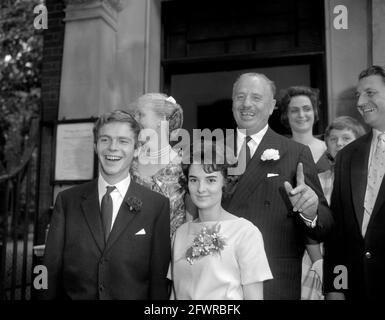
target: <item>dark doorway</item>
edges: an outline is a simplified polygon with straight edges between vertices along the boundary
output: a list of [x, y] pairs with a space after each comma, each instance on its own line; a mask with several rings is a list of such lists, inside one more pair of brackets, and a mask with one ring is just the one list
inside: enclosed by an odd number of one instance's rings
[[232, 114], [232, 99], [224, 99], [222, 100], [216, 100], [213, 104], [209, 105], [201, 105], [197, 107], [198, 115], [198, 128], [202, 129], [207, 128], [212, 131], [218, 128], [222, 129], [224, 131], [229, 128], [236, 128], [236, 123]]
[[[185, 128], [189, 130], [196, 128], [234, 128], [231, 109], [232, 84], [242, 72], [262, 72], [277, 84], [277, 95], [280, 90], [292, 85], [306, 85], [320, 89], [321, 101], [326, 102], [326, 78], [324, 32], [324, 0], [300, 0], [242, 1], [238, 2], [187, 0], [162, 2], [163, 48], [162, 59], [163, 91], [171, 95], [182, 105], [185, 115]], [[279, 133], [288, 134], [288, 130], [281, 125], [279, 111], [275, 110], [269, 121], [270, 126]], [[322, 133], [327, 123], [327, 106], [325, 102], [321, 107], [320, 119], [315, 128], [315, 134]]]

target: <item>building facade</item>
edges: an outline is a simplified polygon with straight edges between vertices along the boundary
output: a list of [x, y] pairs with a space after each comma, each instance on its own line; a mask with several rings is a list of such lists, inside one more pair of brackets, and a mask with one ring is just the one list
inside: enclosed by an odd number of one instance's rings
[[[341, 115], [359, 117], [355, 107], [355, 89], [358, 73], [369, 65], [376, 64], [385, 65], [385, 2], [381, 0], [321, 0], [219, 1], [183, 0], [47, 0], [48, 18], [48, 28], [44, 34], [44, 51], [42, 96], [43, 100], [42, 115], [39, 213], [40, 217], [39, 242], [44, 243], [44, 231], [55, 196], [60, 189], [70, 186], [53, 184], [55, 149], [55, 125], [58, 120], [89, 119], [109, 110], [128, 108], [129, 102], [146, 92], [164, 92], [173, 96], [184, 108], [186, 129], [228, 127], [233, 125], [231, 114], [231, 95], [232, 85], [238, 74], [247, 71], [263, 72], [276, 82], [278, 90], [291, 85], [301, 84], [319, 88], [322, 102], [320, 120], [315, 130], [319, 135], [334, 117]], [[277, 116], [273, 115], [270, 125], [275, 129], [284, 133]]]

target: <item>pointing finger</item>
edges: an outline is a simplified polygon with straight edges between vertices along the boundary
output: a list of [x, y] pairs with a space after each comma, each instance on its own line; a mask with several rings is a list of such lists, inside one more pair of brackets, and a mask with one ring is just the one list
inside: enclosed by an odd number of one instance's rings
[[296, 176], [296, 180], [297, 186], [305, 184], [305, 179], [303, 171], [303, 165], [300, 161], [297, 166]]

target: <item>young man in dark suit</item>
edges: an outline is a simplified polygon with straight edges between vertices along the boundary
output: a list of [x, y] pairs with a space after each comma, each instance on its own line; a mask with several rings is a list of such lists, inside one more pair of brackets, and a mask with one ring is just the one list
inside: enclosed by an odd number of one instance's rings
[[301, 287], [301, 264], [305, 246], [305, 237], [310, 237], [321, 241], [330, 230], [333, 220], [320, 186], [314, 162], [309, 148], [279, 135], [269, 128], [268, 120], [275, 106], [274, 96], [275, 92], [275, 84], [262, 74], [248, 73], [240, 76], [233, 86], [233, 114], [237, 124], [237, 154], [242, 154], [241, 149], [246, 147], [246, 170], [240, 178], [231, 199], [226, 203], [226, 209], [232, 213], [250, 220], [258, 227], [263, 236], [266, 252], [274, 279], [264, 282], [264, 299], [300, 299]]
[[351, 299], [355, 300], [372, 299], [385, 299], [385, 181], [384, 177], [385, 171], [385, 68], [378, 66], [373, 66], [360, 73], [357, 89], [357, 107], [364, 120], [372, 129], [369, 133], [354, 141], [338, 152], [335, 167], [335, 178], [331, 200], [331, 206], [336, 222], [336, 226], [330, 238], [325, 243], [324, 271], [325, 281], [324, 289], [327, 299]]
[[101, 116], [96, 123], [94, 129], [95, 149], [99, 162], [99, 177], [95, 180], [61, 192], [57, 197], [46, 245], [44, 263], [48, 270], [48, 290], [42, 290], [40, 298], [47, 299], [168, 299], [168, 285], [166, 277], [170, 259], [169, 214], [169, 203], [168, 199], [137, 184], [131, 180], [129, 171], [140, 129], [138, 124], [131, 115], [123, 111], [115, 111]]

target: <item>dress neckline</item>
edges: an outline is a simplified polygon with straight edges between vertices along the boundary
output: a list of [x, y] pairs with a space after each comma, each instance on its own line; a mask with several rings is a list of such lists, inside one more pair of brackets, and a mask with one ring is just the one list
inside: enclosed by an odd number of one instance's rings
[[206, 223], [212, 224], [216, 223], [231, 222], [238, 221], [244, 218], [241, 217], [236, 217], [232, 219], [220, 220], [204, 221], [197, 221], [197, 219], [190, 221], [190, 223], [195, 224], [208, 224]]

